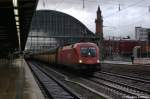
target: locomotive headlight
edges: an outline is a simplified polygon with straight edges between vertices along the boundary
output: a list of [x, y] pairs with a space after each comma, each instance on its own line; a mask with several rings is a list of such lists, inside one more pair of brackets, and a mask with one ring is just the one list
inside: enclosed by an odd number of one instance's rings
[[97, 63], [100, 63], [100, 60], [97, 60]]
[[79, 60], [79, 63], [82, 63], [82, 60]]

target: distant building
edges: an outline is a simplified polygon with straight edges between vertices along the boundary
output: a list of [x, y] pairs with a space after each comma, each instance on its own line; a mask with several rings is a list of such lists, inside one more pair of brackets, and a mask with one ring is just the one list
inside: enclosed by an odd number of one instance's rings
[[103, 55], [104, 56], [103, 52], [104, 54], [103, 49], [103, 39], [104, 41], [103, 34], [103, 19], [101, 13], [100, 6], [98, 6], [97, 14], [97, 18], [95, 19], [96, 29], [96, 34], [95, 32], [97, 39], [97, 43], [100, 49], [101, 49], [100, 52], [100, 59], [104, 59]]
[[103, 40], [103, 19], [101, 13], [100, 7], [98, 6], [97, 14], [97, 18], [95, 19], [96, 27], [96, 35], [99, 36], [100, 36], [100, 40]]
[[110, 54], [115, 54], [116, 53], [121, 56], [128, 56], [132, 55], [133, 49], [135, 46], [139, 46], [140, 44], [140, 42], [135, 40], [120, 40], [122, 39], [118, 40], [111, 39], [109, 40], [105, 40], [104, 43], [105, 50], [106, 54], [105, 52], [106, 56], [110, 56]]
[[150, 28], [136, 27], [135, 28], [135, 36], [136, 40], [145, 41], [149, 40], [148, 41], [150, 40], [150, 39], [149, 35], [150, 37]]

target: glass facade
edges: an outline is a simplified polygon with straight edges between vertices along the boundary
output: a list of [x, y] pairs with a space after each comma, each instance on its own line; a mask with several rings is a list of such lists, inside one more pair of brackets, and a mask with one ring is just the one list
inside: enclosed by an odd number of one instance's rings
[[95, 34], [90, 31], [87, 27], [78, 20], [71, 16], [67, 14], [61, 12], [50, 10], [39, 10], [38, 12], [37, 10], [33, 17], [30, 29], [30, 33], [29, 33], [27, 42], [26, 47], [26, 49], [36, 50], [40, 50], [47, 49], [59, 46], [63, 46], [63, 45], [75, 43], [75, 42], [88, 41], [92, 42], [92, 39], [95, 38]]

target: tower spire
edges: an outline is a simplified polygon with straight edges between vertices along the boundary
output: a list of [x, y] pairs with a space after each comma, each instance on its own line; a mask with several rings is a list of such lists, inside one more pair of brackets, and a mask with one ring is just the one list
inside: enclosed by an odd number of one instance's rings
[[98, 4], [98, 12], [102, 12], [100, 10], [100, 6]]
[[97, 14], [97, 18], [95, 19], [96, 27], [96, 34], [98, 37], [99, 35], [102, 40], [103, 38], [103, 18], [102, 18], [100, 6], [98, 4]]

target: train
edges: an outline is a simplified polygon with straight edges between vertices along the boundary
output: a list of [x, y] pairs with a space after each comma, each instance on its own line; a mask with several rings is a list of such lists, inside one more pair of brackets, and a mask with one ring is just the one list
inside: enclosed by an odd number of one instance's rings
[[101, 65], [99, 56], [100, 56], [99, 52], [99, 48], [98, 47], [95, 43], [87, 42], [79, 42], [81, 43], [77, 43], [60, 47], [39, 53], [33, 54], [31, 56], [32, 59], [34, 59], [51, 64], [57, 64], [57, 66], [63, 66], [79, 71], [81, 71], [93, 73], [101, 70]]

